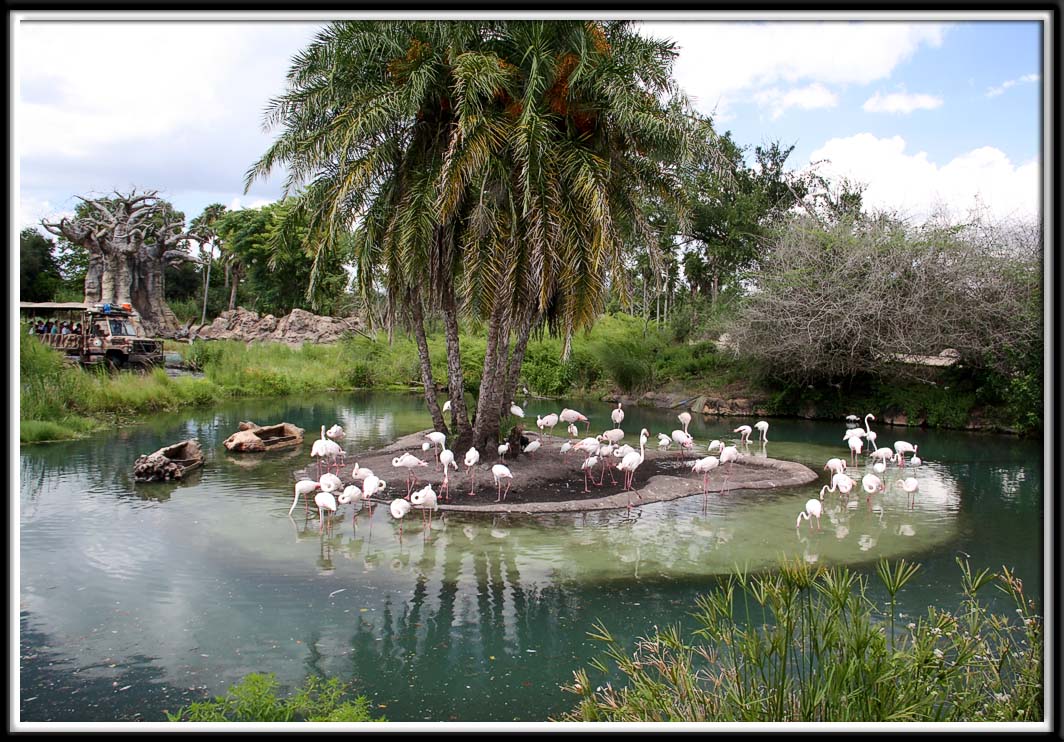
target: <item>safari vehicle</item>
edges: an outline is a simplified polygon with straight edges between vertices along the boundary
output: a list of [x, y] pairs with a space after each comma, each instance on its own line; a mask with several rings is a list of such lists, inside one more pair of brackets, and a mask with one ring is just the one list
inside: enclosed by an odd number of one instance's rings
[[66, 334], [53, 333], [36, 335], [40, 341], [64, 353], [67, 360], [85, 365], [105, 364], [114, 368], [133, 366], [147, 367], [164, 363], [163, 340], [146, 337], [141, 326], [139, 315], [129, 304], [89, 304], [73, 302], [46, 302], [40, 303], [20, 302], [21, 313], [35, 324], [37, 319], [45, 316], [66, 319], [72, 324], [80, 322], [82, 332]]

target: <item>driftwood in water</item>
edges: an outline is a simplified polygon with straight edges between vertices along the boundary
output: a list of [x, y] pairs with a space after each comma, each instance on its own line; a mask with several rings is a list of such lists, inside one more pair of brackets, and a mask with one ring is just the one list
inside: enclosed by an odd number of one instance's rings
[[290, 449], [302, 445], [304, 430], [290, 423], [286, 422], [265, 426], [260, 426], [252, 422], [241, 422], [238, 427], [238, 432], [228, 437], [223, 443], [226, 449], [233, 452], [258, 452]]
[[204, 455], [199, 443], [192, 438], [160, 449], [153, 453], [140, 456], [135, 461], [133, 471], [135, 481], [141, 482], [180, 480], [189, 472], [204, 465]]

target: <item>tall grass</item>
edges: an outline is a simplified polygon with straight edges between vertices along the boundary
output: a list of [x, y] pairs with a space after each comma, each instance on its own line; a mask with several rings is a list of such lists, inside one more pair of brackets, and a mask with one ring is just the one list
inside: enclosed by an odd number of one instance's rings
[[[974, 570], [960, 558], [962, 598], [956, 611], [929, 608], [926, 616], [894, 630], [895, 596], [916, 571], [916, 565], [881, 563], [876, 573], [889, 593], [886, 606], [869, 599], [866, 580], [845, 568], [812, 567], [801, 560], [783, 563], [778, 573], [754, 577], [736, 573], [696, 602], [696, 627], [687, 638], [676, 628], [661, 629], [638, 641], [632, 655], [625, 651], [600, 623], [590, 636], [608, 645], [607, 657], [625, 678], [623, 687], [592, 682], [586, 670], [579, 670], [565, 689], [580, 699], [565, 721], [861, 721], [884, 722], [929, 721], [1043, 721], [1043, 624], [1033, 601], [1026, 598], [1021, 581], [1005, 568], [998, 574]], [[1010, 598], [1016, 615], [991, 613], [978, 593], [992, 585]], [[609, 672], [605, 661], [595, 660], [591, 665], [602, 674]]]

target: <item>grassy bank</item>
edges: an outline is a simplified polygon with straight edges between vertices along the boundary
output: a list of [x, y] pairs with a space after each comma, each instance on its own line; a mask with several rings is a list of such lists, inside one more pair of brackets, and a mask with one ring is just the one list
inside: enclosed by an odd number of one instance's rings
[[[203, 377], [169, 377], [161, 368], [148, 373], [125, 371], [113, 374], [101, 369], [86, 370], [66, 364], [60, 355], [28, 336], [22, 336], [20, 352], [20, 440], [24, 443], [73, 438], [144, 415], [239, 397], [266, 397], [361, 389], [421, 389], [417, 348], [411, 337], [397, 334], [390, 345], [382, 332], [373, 340], [358, 335], [335, 344], [293, 346], [220, 340], [167, 345], [181, 354], [190, 366], [203, 372]], [[1037, 422], [1039, 417], [1001, 400], [1000, 389], [962, 371], [946, 371], [936, 383], [888, 383], [873, 378], [853, 380], [848, 387], [776, 387], [752, 364], [720, 350], [712, 342], [679, 342], [672, 329], [647, 325], [639, 318], [619, 314], [603, 316], [591, 332], [575, 336], [569, 360], [561, 361], [562, 341], [545, 335], [530, 340], [521, 377], [531, 393], [544, 396], [675, 391], [690, 396], [741, 391], [743, 396], [763, 399], [770, 414], [783, 416], [809, 414], [836, 419], [857, 410], [895, 411], [934, 427], [963, 427], [975, 408], [1002, 427], [1015, 426], [1023, 414]], [[484, 335], [473, 326], [461, 338], [466, 390], [476, 394], [485, 351]], [[446, 383], [446, 352], [442, 330], [428, 335], [435, 380]]]

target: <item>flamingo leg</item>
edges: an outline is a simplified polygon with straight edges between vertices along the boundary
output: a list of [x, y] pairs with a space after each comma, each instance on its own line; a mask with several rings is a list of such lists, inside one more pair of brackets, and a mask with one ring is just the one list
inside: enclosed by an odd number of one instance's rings
[[589, 470], [585, 469], [585, 488], [584, 492], [586, 493], [590, 493], [590, 489], [588, 487], [588, 471]]

